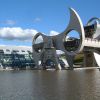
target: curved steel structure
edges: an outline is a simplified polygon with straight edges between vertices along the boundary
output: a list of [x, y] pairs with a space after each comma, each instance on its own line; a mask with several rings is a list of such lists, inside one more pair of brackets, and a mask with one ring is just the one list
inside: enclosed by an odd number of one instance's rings
[[[90, 19], [86, 27], [84, 27], [82, 22], [79, 16], [76, 11], [72, 8], [68, 9], [70, 10], [70, 20], [68, 25], [66, 29], [61, 33], [55, 36], [47, 36], [41, 33], [38, 33], [34, 36], [33, 41], [32, 47], [33, 49], [33, 56], [37, 67], [38, 66], [43, 66], [45, 69], [47, 65], [46, 63], [48, 60], [53, 62], [52, 66], [54, 67], [54, 65], [56, 69], [61, 69], [61, 68], [58, 57], [56, 53], [56, 50], [60, 50], [64, 52], [66, 56], [67, 61], [71, 69], [73, 69], [73, 60], [75, 55], [83, 50], [85, 51], [89, 51], [88, 50], [84, 48], [86, 47], [93, 48], [95, 47], [95, 44], [91, 46], [90, 47], [91, 42], [95, 41], [94, 40], [92, 41], [93, 40], [90, 41], [89, 39], [93, 39], [98, 40], [100, 37], [98, 32], [100, 32], [100, 28], [98, 28], [99, 26], [97, 22], [96, 20], [96, 22], [93, 26], [93, 27], [95, 30], [95, 32], [90, 36], [92, 37], [87, 36], [87, 29], [92, 29], [87, 27], [91, 27], [90, 22], [95, 19], [99, 20], [98, 18], [94, 18]], [[79, 33], [79, 38], [81, 39], [78, 39], [74, 41], [73, 41], [73, 45], [71, 46], [75, 47], [75, 43], [77, 43], [77, 45], [78, 45], [76, 49], [71, 50], [67, 50], [69, 44], [70, 44], [72, 43], [72, 40], [66, 39], [66, 36], [72, 31], [74, 30]], [[36, 43], [37, 39], [39, 39], [37, 40], [42, 42]], [[69, 43], [68, 45], [68, 43], [65, 41], [69, 41]]]

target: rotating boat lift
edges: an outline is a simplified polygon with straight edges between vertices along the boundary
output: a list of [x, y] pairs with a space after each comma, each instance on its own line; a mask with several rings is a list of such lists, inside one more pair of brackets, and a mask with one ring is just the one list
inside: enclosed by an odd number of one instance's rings
[[[73, 8], [69, 8], [70, 12], [70, 20], [68, 25], [66, 29], [61, 33], [57, 35], [53, 36], [47, 36], [41, 33], [40, 32], [35, 35], [33, 39], [32, 47], [33, 51], [33, 56], [36, 66], [38, 67], [42, 66], [42, 68], [46, 68], [46, 67], [48, 64], [48, 62], [53, 61], [54, 65], [53, 63], [52, 65], [55, 69], [60, 70], [61, 68], [58, 57], [56, 53], [56, 50], [60, 50], [64, 52], [70, 69], [73, 69], [73, 60], [76, 55], [82, 51], [84, 52], [84, 65], [82, 65], [87, 67], [90, 66], [90, 67], [98, 65], [99, 67], [100, 65], [99, 61], [100, 57], [100, 38], [100, 29], [99, 18], [93, 18], [89, 20], [86, 26], [83, 26], [83, 24], [78, 14]], [[67, 35], [74, 30], [79, 33], [79, 35], [80, 39], [76, 40], [74, 40], [72, 46], [72, 47], [74, 47], [73, 51], [71, 48], [69, 51], [69, 44], [70, 44], [73, 42], [66, 39], [66, 37]], [[95, 23], [91, 23], [94, 21], [95, 21]], [[41, 41], [42, 39], [42, 42], [38, 42]], [[69, 41], [69, 43], [66, 42]], [[77, 47], [76, 45], [77, 43]]]

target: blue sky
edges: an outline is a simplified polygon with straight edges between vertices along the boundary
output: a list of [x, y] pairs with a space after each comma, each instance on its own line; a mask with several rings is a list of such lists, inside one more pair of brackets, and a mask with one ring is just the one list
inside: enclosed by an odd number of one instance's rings
[[[66, 28], [69, 21], [69, 12], [68, 8], [71, 7], [75, 9], [77, 11], [81, 18], [84, 25], [86, 24], [88, 20], [92, 17], [100, 17], [100, 12], [99, 14], [100, 8], [100, 0], [0, 0], [0, 34], [2, 34], [0, 41], [0, 44], [5, 45], [31, 45], [31, 41], [23, 41], [23, 39], [19, 40], [18, 40], [20, 37], [21, 32], [23, 31], [23, 33], [21, 34], [27, 34], [24, 37], [25, 40], [27, 35], [28, 36], [29, 29], [30, 30], [34, 30], [40, 32], [42, 32], [48, 35], [53, 31], [60, 32], [64, 31], [65, 27]], [[12, 28], [16, 28], [12, 30]], [[17, 35], [17, 31], [19, 32]], [[12, 34], [13, 32], [14, 36]], [[8, 36], [9, 38], [9, 39], [7, 38]], [[31, 36], [30, 33], [29, 35]], [[11, 39], [10, 37], [11, 35]], [[27, 30], [28, 28], [28, 31]], [[22, 36], [24, 35], [21, 35]], [[16, 38], [17, 36], [17, 39]]]

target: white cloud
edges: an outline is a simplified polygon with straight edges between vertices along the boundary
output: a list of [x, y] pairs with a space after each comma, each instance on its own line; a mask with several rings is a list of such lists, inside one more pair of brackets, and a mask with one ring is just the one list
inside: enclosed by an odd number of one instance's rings
[[[60, 34], [59, 32], [54, 31], [50, 31], [50, 36], [52, 36]], [[66, 38], [67, 39], [70, 37], [67, 35]]]
[[58, 35], [59, 33], [55, 31], [50, 31], [50, 36]]
[[0, 28], [0, 38], [3, 39], [10, 40], [14, 40], [27, 41], [32, 41], [33, 36], [37, 33], [37, 30], [29, 29], [23, 29], [19, 27], [12, 27], [14, 28], [7, 27], [3, 27], [5, 28]]
[[[35, 33], [38, 33], [38, 31], [33, 29], [23, 29], [20, 27], [11, 27], [13, 28], [9, 27], [2, 27], [4, 28], [0, 28], [0, 39], [10, 40], [14, 40], [25, 41], [32, 41], [33, 37], [37, 34]], [[58, 32], [54, 31], [50, 31], [50, 36], [53, 36], [59, 34]], [[38, 37], [36, 41], [36, 43], [39, 43], [43, 41], [42, 37]]]
[[16, 23], [16, 21], [12, 20], [6, 20], [4, 23], [8, 25], [15, 25]]
[[38, 37], [35, 42], [35, 44], [42, 43], [43, 41], [43, 37], [42, 36], [38, 36]]
[[34, 22], [40, 22], [41, 20], [42, 19], [38, 17], [34, 19]]
[[0, 20], [0, 24], [8, 25], [12, 26], [16, 24], [16, 21], [12, 20], [2, 20], [1, 22]]

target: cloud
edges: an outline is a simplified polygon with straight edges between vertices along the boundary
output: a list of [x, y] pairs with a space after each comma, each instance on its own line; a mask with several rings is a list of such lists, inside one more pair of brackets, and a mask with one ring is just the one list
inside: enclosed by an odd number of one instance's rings
[[58, 35], [60, 33], [55, 31], [51, 30], [53, 31], [50, 31], [50, 36]]
[[[60, 34], [59, 32], [54, 31], [50, 31], [50, 36], [52, 36]], [[67, 39], [70, 37], [67, 35], [66, 38]]]
[[42, 19], [38, 17], [34, 19], [34, 22], [40, 22], [41, 20]]
[[12, 26], [16, 24], [16, 21], [12, 20], [7, 20], [3, 21], [0, 21], [1, 24], [8, 25]]
[[6, 19], [5, 24], [10, 25], [15, 25], [16, 23], [16, 21], [12, 20], [7, 20]]
[[[34, 29], [24, 29], [20, 27], [2, 27], [4, 28], [0, 28], [0, 39], [8, 40], [12, 40], [25, 41], [32, 41], [33, 37], [38, 33], [38, 31]], [[51, 32], [50, 30], [50, 36], [53, 36], [59, 34], [58, 32], [52, 30]], [[41, 36], [36, 39], [36, 43], [38, 43], [43, 42], [43, 38]]]
[[32, 41], [33, 36], [37, 33], [37, 30], [31, 29], [23, 29], [19, 27], [12, 27], [14, 28], [7, 27], [3, 27], [5, 28], [0, 28], [0, 39], [13, 40], [26, 41]]
[[43, 41], [43, 37], [42, 36], [38, 36], [36, 40], [35, 39], [35, 44], [42, 43]]

